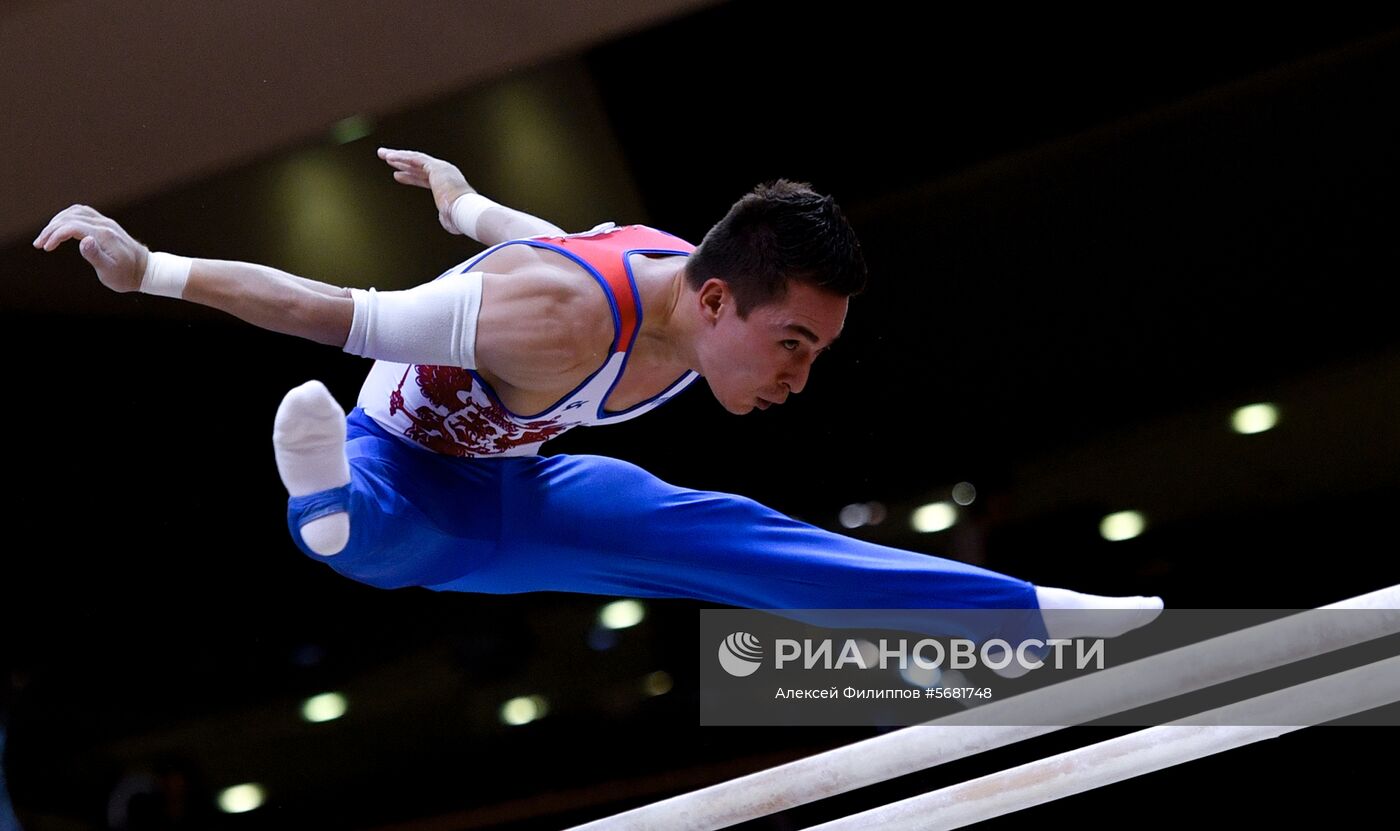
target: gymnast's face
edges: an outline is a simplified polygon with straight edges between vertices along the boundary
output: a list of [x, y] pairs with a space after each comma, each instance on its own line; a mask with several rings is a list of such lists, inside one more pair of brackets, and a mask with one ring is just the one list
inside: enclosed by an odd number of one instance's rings
[[711, 280], [699, 292], [707, 330], [699, 346], [701, 370], [718, 401], [731, 413], [744, 414], [782, 402], [805, 387], [814, 361], [841, 333], [849, 304], [848, 298], [804, 283], [790, 282], [786, 296], [782, 300], [751, 309], [747, 320], [739, 318], [734, 298], [722, 280]]

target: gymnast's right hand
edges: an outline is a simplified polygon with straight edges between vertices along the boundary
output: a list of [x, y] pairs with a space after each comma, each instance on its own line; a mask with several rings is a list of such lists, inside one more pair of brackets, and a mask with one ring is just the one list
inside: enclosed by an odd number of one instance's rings
[[34, 247], [47, 251], [55, 250], [64, 240], [78, 239], [80, 254], [93, 266], [102, 284], [116, 292], [133, 292], [140, 288], [150, 250], [135, 240], [119, 224], [90, 207], [83, 205], [73, 205], [55, 215], [33, 243]]

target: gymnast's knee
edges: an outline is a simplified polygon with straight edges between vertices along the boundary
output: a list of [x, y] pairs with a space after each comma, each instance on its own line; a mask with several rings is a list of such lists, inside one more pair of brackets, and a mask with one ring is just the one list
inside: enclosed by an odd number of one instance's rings
[[328, 566], [342, 576], [379, 588], [397, 588], [415, 584], [411, 581], [386, 573], [384, 561], [389, 554], [383, 547], [366, 544], [367, 529], [363, 527], [367, 523], [350, 521], [345, 545], [332, 554], [324, 555], [309, 546], [300, 528], [318, 518], [315, 512], [300, 506], [289, 506], [288, 525], [293, 542], [299, 551], [310, 559]]
[[[373, 503], [357, 497], [349, 486], [289, 500], [288, 527], [297, 548], [309, 558], [328, 566], [341, 575], [367, 585], [386, 589], [436, 585], [457, 579], [483, 560], [494, 549], [489, 540], [466, 540], [440, 534], [426, 518], [416, 515], [393, 522], [375, 512]], [[318, 554], [309, 546], [300, 530], [308, 522], [343, 511], [349, 519], [348, 541], [341, 550], [328, 556]]]
[[[288, 499], [287, 518], [288, 529], [295, 546], [306, 556], [319, 562], [334, 563], [338, 571], [362, 559], [365, 539], [370, 531], [368, 517], [360, 516], [358, 521], [352, 521], [353, 482], [342, 486]], [[338, 530], [321, 527], [310, 542], [302, 530], [319, 519], [342, 516], [343, 527]]]

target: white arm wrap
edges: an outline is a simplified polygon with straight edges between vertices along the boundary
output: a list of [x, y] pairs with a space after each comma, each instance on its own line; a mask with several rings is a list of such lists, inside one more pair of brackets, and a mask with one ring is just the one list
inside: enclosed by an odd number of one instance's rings
[[478, 226], [481, 215], [490, 207], [500, 207], [497, 203], [474, 192], [461, 195], [455, 200], [449, 211], [450, 217], [458, 232], [478, 242]]
[[392, 362], [476, 369], [475, 343], [482, 293], [482, 272], [452, 273], [408, 290], [380, 292], [373, 288], [366, 290], [350, 288], [355, 308], [350, 332], [343, 351], [351, 354]]
[[177, 298], [181, 298], [191, 270], [193, 259], [162, 252], [149, 252], [146, 269], [138, 290], [144, 293]]

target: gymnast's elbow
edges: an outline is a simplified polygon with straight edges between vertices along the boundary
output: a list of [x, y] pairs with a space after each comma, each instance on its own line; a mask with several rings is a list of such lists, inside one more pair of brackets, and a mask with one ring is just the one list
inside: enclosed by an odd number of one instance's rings
[[354, 301], [348, 288], [341, 288], [335, 293], [298, 292], [285, 311], [289, 324], [287, 332], [324, 345], [343, 347], [350, 335], [354, 314]]

